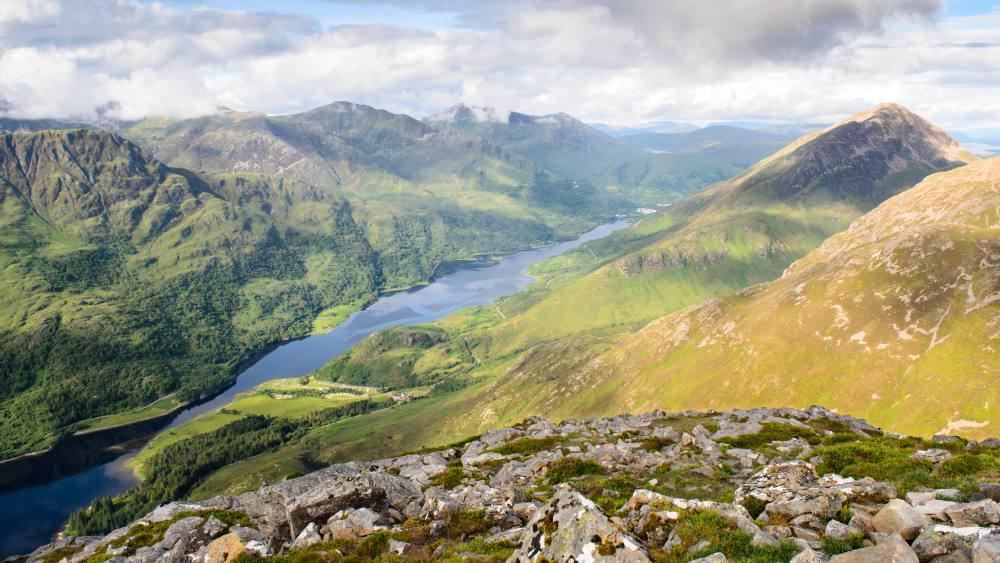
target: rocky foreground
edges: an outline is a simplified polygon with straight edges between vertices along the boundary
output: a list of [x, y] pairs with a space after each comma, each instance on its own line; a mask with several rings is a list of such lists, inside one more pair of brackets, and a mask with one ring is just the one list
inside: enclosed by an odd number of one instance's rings
[[341, 464], [244, 494], [163, 505], [138, 521], [102, 537], [65, 537], [32, 552], [27, 561], [226, 562], [281, 558], [286, 561], [463, 560], [498, 561], [686, 561], [987, 562], [1000, 561], [1000, 440], [971, 443], [955, 437], [936, 437], [930, 441], [887, 434], [864, 421], [815, 407], [806, 410], [763, 409], [702, 413], [627, 415], [606, 419], [568, 420], [558, 425], [537, 417], [448, 449], [362, 463]]

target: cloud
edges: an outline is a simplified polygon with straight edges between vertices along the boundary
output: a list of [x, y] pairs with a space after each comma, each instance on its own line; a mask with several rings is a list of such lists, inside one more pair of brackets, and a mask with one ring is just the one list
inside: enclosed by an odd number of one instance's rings
[[0, 99], [9, 101], [10, 112], [29, 117], [89, 115], [102, 106], [114, 117], [132, 119], [154, 114], [188, 117], [213, 112], [218, 105], [275, 113], [300, 111], [341, 98], [417, 115], [427, 115], [459, 101], [538, 113], [565, 111], [587, 119], [623, 123], [669, 118], [702, 121], [743, 117], [791, 120], [828, 121], [878, 102], [897, 101], [945, 125], [981, 125], [985, 115], [1000, 116], [994, 76], [1000, 76], [1000, 49], [995, 45], [1000, 16], [993, 14], [940, 21], [941, 0], [748, 0], [709, 2], [622, 0], [515, 0], [489, 3], [458, 0], [381, 0], [371, 3], [445, 13], [460, 25], [426, 30], [399, 23], [324, 26], [307, 15], [175, 8], [130, 0], [3, 0], [0, 15]]

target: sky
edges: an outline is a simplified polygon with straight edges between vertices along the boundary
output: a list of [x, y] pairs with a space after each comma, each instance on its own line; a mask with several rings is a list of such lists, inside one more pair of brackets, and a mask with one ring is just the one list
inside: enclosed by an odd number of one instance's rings
[[1000, 0], [657, 0], [352, 0], [0, 0], [0, 111], [11, 117], [60, 117], [136, 119], [149, 116], [194, 117], [229, 108], [275, 114], [298, 112], [341, 99], [423, 117], [460, 102], [536, 114], [565, 112], [590, 122], [629, 125], [664, 120], [701, 123], [740, 119], [827, 123], [881, 102], [896, 102], [952, 130], [1000, 127]]

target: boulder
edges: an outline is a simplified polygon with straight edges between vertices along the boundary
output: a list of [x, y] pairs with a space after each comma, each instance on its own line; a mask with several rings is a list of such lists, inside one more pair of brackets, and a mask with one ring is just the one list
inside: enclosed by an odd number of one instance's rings
[[807, 546], [790, 560], [790, 563], [826, 563], [829, 559], [825, 554], [818, 552]]
[[929, 527], [923, 530], [919, 536], [912, 542], [911, 547], [921, 562], [927, 562], [972, 545], [972, 539], [952, 533], [939, 531]]
[[366, 507], [378, 511], [390, 508], [403, 511], [411, 501], [421, 497], [421, 491], [413, 481], [387, 473], [381, 466], [353, 462], [331, 466], [308, 475], [264, 487], [255, 492], [231, 497], [219, 497], [205, 502], [216, 507], [241, 511], [253, 518], [266, 538], [277, 541], [291, 541], [311, 522], [322, 522], [341, 510]]
[[834, 556], [830, 559], [830, 563], [919, 563], [919, 559], [907, 543], [897, 534], [893, 534], [883, 542], [871, 547], [856, 550]]
[[979, 539], [974, 545], [972, 549], [972, 563], [996, 563], [1000, 562], [1000, 534], [990, 534]]
[[246, 551], [266, 557], [272, 554], [263, 541], [263, 536], [254, 529], [237, 526], [233, 526], [228, 534], [223, 535], [209, 544], [206, 551], [204, 563], [224, 563], [233, 559], [238, 555]]
[[975, 501], [987, 499], [991, 499], [997, 502], [1000, 502], [1000, 483], [985, 483], [979, 485], [979, 490], [971, 495], [970, 501]]
[[830, 520], [827, 524], [824, 531], [825, 536], [837, 539], [847, 539], [851, 537], [863, 533], [859, 530], [836, 520]]
[[637, 540], [615, 524], [591, 501], [569, 486], [559, 485], [549, 503], [538, 510], [524, 531], [520, 547], [507, 561], [525, 563], [544, 559], [556, 561], [569, 560], [603, 562], [621, 561], [642, 562], [650, 561], [648, 555]]
[[876, 532], [892, 534], [897, 533], [907, 540], [915, 539], [920, 533], [921, 529], [930, 524], [929, 519], [918, 512], [905, 501], [898, 499], [891, 499], [872, 519], [872, 524]]
[[967, 503], [955, 504], [946, 508], [944, 512], [955, 527], [964, 527], [984, 525], [993, 525], [1000, 524], [1000, 504], [990, 499], [983, 500]]
[[300, 533], [291, 545], [291, 549], [304, 549], [321, 542], [323, 539], [319, 532], [318, 526], [314, 523], [309, 523]]
[[338, 539], [349, 539], [362, 537], [385, 528], [379, 524], [383, 519], [381, 515], [367, 508], [361, 508], [356, 510], [352, 509], [341, 511], [330, 517], [326, 526], [331, 538]]
[[724, 554], [720, 552], [711, 554], [705, 557], [700, 558], [691, 560], [690, 563], [726, 563], [728, 560]]
[[917, 451], [909, 457], [914, 461], [928, 461], [935, 464], [945, 461], [952, 458], [952, 454], [947, 450], [934, 448], [930, 449]]

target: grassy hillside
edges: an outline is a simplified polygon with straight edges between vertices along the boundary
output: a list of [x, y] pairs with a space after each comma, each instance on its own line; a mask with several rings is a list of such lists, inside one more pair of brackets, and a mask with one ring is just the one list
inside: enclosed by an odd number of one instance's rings
[[[1000, 397], [997, 345], [1000, 310], [997, 306], [1000, 283], [997, 184], [1000, 179], [1000, 160], [993, 159], [929, 177], [915, 188], [887, 201], [792, 267], [778, 280], [720, 300], [711, 300], [655, 321], [639, 332], [616, 341], [612, 349], [587, 356], [573, 375], [548, 388], [535, 383], [546, 369], [544, 355], [513, 368], [494, 391], [495, 397], [513, 394], [532, 405], [529, 409], [588, 413], [682, 407], [686, 408], [818, 403], [866, 416], [886, 427], [926, 435], [944, 431], [979, 437], [997, 434], [996, 402]], [[589, 388], [586, 397], [565, 391]]]
[[297, 116], [272, 117], [237, 112], [186, 121], [145, 120], [125, 132], [178, 167], [166, 166], [120, 136], [102, 131], [63, 130], [13, 134], [0, 138], [0, 295], [3, 390], [0, 394], [0, 458], [35, 450], [76, 429], [91, 429], [123, 412], [129, 421], [164, 410], [143, 408], [167, 397], [179, 404], [205, 396], [230, 381], [239, 362], [270, 343], [329, 327], [381, 291], [425, 282], [440, 262], [528, 247], [580, 232], [637, 203], [587, 183], [562, 178], [490, 142], [455, 131], [438, 131], [409, 117], [340, 102]]
[[[373, 335], [316, 373], [318, 379], [394, 388], [438, 382], [430, 398], [311, 431], [309, 457], [323, 462], [401, 453], [404, 444], [439, 445], [535, 414], [560, 418], [664, 407], [683, 409], [700, 398], [676, 390], [697, 388], [709, 398], [739, 397], [739, 405], [749, 405], [763, 397], [741, 388], [737, 396], [718, 392], [722, 384], [700, 385], [706, 371], [719, 379], [733, 372], [734, 366], [717, 367], [711, 360], [689, 362], [686, 379], [666, 385], [644, 370], [669, 369], [653, 361], [666, 344], [621, 348], [635, 332], [652, 320], [710, 298], [717, 298], [778, 277], [792, 262], [816, 249], [831, 234], [844, 229], [882, 195], [904, 190], [912, 179], [935, 170], [956, 167], [968, 158], [957, 144], [934, 127], [898, 107], [888, 106], [854, 117], [823, 132], [804, 137], [730, 182], [720, 183], [626, 230], [534, 267], [536, 282], [526, 291], [489, 306], [464, 310], [427, 326], [394, 329]], [[274, 472], [290, 468], [305, 451], [298, 445], [271, 453], [260, 471], [253, 471], [246, 461], [232, 476], [252, 472], [257, 483], [281, 477]], [[209, 479], [211, 492], [227, 490], [229, 479], [223, 473]], [[767, 387], [774, 404], [788, 401], [790, 392]], [[787, 183], [800, 188], [789, 195]], [[802, 385], [803, 397], [814, 387]], [[760, 314], [774, 314], [765, 306]], [[782, 374], [796, 369], [788, 364]], [[815, 351], [801, 352], [815, 358]]]

